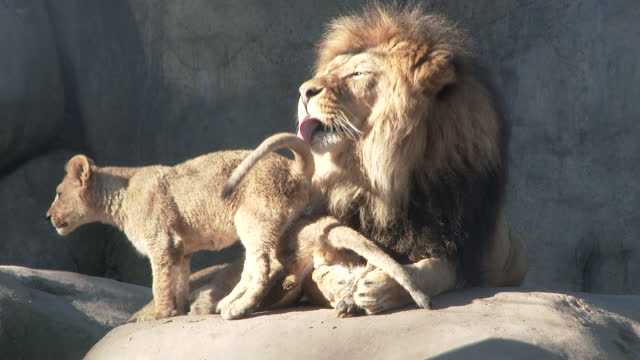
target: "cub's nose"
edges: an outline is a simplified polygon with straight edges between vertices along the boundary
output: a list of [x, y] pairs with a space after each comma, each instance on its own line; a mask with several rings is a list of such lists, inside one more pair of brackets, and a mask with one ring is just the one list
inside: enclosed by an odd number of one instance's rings
[[51, 217], [50, 213], [48, 211], [45, 216], [45, 219], [48, 221], [50, 221]]

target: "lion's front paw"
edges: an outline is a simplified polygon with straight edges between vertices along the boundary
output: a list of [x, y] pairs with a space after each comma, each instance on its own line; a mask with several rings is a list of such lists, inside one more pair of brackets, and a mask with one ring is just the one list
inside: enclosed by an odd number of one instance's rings
[[337, 318], [350, 317], [360, 315], [365, 312], [357, 306], [354, 300], [353, 295], [356, 288], [356, 283], [359, 277], [359, 272], [345, 267], [337, 266], [324, 266], [315, 270], [313, 274], [313, 279], [325, 297], [336, 310]]
[[342, 318], [350, 317], [359, 316], [364, 314], [364, 310], [357, 305], [354, 300], [352, 295], [350, 295], [338, 301], [335, 306], [337, 317]]
[[404, 306], [411, 303], [412, 299], [406, 290], [402, 287], [385, 272], [380, 269], [374, 269], [368, 273], [358, 281], [354, 295], [354, 300], [356, 305], [364, 310], [368, 314], [375, 314], [387, 311]]

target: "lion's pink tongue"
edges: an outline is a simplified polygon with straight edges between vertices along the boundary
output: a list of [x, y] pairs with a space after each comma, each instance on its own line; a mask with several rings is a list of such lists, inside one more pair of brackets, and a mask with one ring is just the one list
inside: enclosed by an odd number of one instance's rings
[[297, 136], [304, 140], [306, 142], [310, 144], [314, 131], [320, 126], [320, 122], [316, 119], [307, 117], [300, 122], [297, 134]]

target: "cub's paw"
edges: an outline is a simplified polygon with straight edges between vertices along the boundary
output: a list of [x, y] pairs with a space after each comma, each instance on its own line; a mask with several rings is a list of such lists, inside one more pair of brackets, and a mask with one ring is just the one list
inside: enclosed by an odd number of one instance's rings
[[229, 295], [228, 295], [218, 302], [215, 306], [215, 312], [218, 313], [223, 314], [221, 313], [225, 310], [223, 309], [229, 308], [232, 303], [234, 299]]
[[355, 292], [353, 297], [356, 305], [364, 310], [368, 314], [375, 314], [402, 307], [412, 302], [412, 299], [408, 292], [386, 273], [380, 269], [374, 269], [358, 280]]
[[149, 321], [167, 318], [172, 317], [178, 315], [176, 311], [171, 309], [161, 309], [163, 310], [158, 310], [142, 311], [142, 310], [134, 314], [129, 320], [129, 322], [138, 322]]
[[245, 304], [241, 301], [235, 301], [227, 306], [221, 309], [221, 316], [226, 320], [234, 320], [242, 318], [248, 316], [252, 311], [252, 307]]

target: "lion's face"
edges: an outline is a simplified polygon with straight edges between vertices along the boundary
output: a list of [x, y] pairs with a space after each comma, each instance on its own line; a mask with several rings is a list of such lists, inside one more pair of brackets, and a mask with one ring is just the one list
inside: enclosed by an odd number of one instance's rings
[[370, 116], [374, 105], [378, 99], [379, 85], [384, 82], [384, 57], [368, 52], [363, 53], [339, 55], [328, 64], [324, 71], [301, 85], [298, 107], [298, 135], [310, 145], [315, 153], [336, 152], [343, 151], [348, 144], [356, 141], [366, 129], [368, 120]]
[[60, 235], [64, 236], [72, 232], [79, 226], [93, 221], [93, 216], [94, 212], [89, 200], [91, 199], [90, 159], [82, 155], [78, 155], [71, 159], [67, 165], [67, 172], [61, 183], [57, 186], [54, 200], [46, 214], [47, 217]]
[[[399, 38], [359, 52], [350, 51], [336, 54], [317, 69], [315, 77], [301, 84], [298, 106], [298, 135], [310, 145], [318, 163], [329, 159], [331, 166], [316, 166], [317, 178], [325, 178], [337, 168], [347, 169], [350, 174], [357, 177], [353, 170], [359, 169], [374, 192], [388, 196], [393, 192], [406, 190], [408, 176], [413, 162], [425, 153], [428, 121], [428, 116], [440, 90], [455, 81], [455, 73], [449, 52], [410, 42]], [[397, 180], [388, 179], [397, 175]]]

